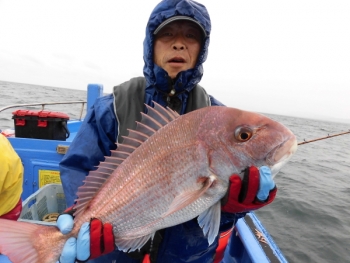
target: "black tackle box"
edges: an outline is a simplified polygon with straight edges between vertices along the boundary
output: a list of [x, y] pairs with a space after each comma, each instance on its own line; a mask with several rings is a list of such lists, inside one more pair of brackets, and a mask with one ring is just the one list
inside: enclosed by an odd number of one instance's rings
[[65, 141], [69, 136], [69, 131], [67, 126], [67, 122], [69, 119], [69, 115], [59, 112], [48, 111], [40, 110], [42, 111], [22, 110], [17, 110], [12, 113], [13, 115], [15, 130], [15, 137], [28, 138], [44, 139], [53, 140], [61, 140]]

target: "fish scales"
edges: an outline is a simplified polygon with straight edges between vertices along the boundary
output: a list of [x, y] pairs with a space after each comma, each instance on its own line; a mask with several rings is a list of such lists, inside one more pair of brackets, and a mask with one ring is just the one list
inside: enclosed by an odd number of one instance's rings
[[[89, 218], [94, 217], [100, 218], [103, 222], [110, 221], [114, 226], [113, 230], [116, 236], [135, 238], [149, 234], [158, 229], [179, 223], [187, 219], [191, 219], [197, 215], [195, 213], [201, 212], [207, 208], [207, 204], [199, 200], [178, 215], [171, 216], [150, 228], [143, 227], [148, 223], [154, 221], [164, 214], [174, 198], [180, 193], [191, 189], [190, 187], [197, 189], [203, 185], [197, 183], [193, 174], [199, 174], [203, 176], [208, 176], [208, 163], [204, 160], [197, 159], [206, 155], [198, 156], [196, 152], [197, 144], [196, 131], [200, 122], [196, 120], [203, 116], [195, 116], [195, 121], [191, 119], [180, 122], [176, 120], [158, 132], [157, 136], [152, 136], [132, 154], [137, 157], [127, 159], [118, 169], [118, 176], [112, 176], [108, 183], [114, 187], [105, 186], [109, 190], [99, 192], [95, 199], [97, 204], [101, 203], [105, 200], [114, 200], [103, 206], [96, 204], [97, 209], [93, 211], [87, 211], [87, 217], [82, 217], [82, 222], [86, 222]], [[138, 213], [145, 209], [152, 212], [143, 214]], [[115, 185], [123, 186], [118, 189]], [[222, 196], [218, 196], [214, 203]], [[135, 189], [135, 185], [141, 186]], [[198, 172], [201, 167], [202, 171]]]
[[[296, 150], [296, 139], [292, 132], [282, 125], [262, 115], [225, 107], [208, 107], [178, 117], [157, 131], [137, 148], [122, 162], [111, 157], [86, 179], [88, 186], [98, 184], [108, 178], [101, 187], [86, 204], [82, 199], [78, 199], [78, 209], [75, 219], [75, 226], [70, 234], [64, 235], [54, 227], [40, 226], [22, 222], [10, 222], [0, 219], [0, 252], [9, 256], [14, 263], [25, 262], [56, 263], [65, 241], [72, 236], [76, 236], [82, 224], [96, 218], [112, 223], [117, 247], [122, 250], [136, 249], [142, 246], [156, 230], [185, 222], [198, 216], [198, 223], [203, 229], [203, 235], [207, 236], [209, 245], [217, 236], [220, 219], [220, 200], [227, 191], [229, 175], [240, 173], [245, 168], [252, 165], [257, 166], [268, 165], [275, 174], [288, 160]], [[150, 113], [145, 117], [151, 128], [157, 126], [147, 117], [156, 118]], [[85, 197], [89, 195], [84, 186], [79, 189], [78, 194]], [[108, 176], [109, 168], [119, 166]], [[117, 150], [115, 154], [121, 158], [124, 154]], [[163, 110], [156, 104], [161, 115]], [[18, 248], [24, 253], [18, 254]], [[137, 131], [142, 131], [142, 124]], [[120, 147], [121, 150], [129, 147]], [[6, 237], [6, 242], [1, 241]]]

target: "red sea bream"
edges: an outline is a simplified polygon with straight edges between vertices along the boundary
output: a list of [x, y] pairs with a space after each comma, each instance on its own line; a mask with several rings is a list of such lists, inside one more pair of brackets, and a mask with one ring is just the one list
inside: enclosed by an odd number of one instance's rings
[[7, 255], [15, 263], [55, 263], [58, 259], [65, 241], [72, 236], [76, 236], [81, 225], [93, 218], [112, 223], [117, 248], [126, 251], [132, 251], [141, 247], [152, 235], [157, 230], [173, 226], [197, 217], [204, 234], [208, 239], [208, 244], [212, 243], [218, 233], [220, 218], [220, 201], [227, 191], [229, 178], [233, 173], [241, 174], [246, 167], [268, 165], [275, 175], [297, 149], [296, 139], [291, 131], [281, 124], [259, 114], [226, 107], [206, 107], [181, 116], [156, 104], [154, 108], [148, 107], [148, 113], [143, 115], [142, 120], [135, 130], [130, 130], [128, 135], [115, 151], [100, 164], [97, 170], [89, 173], [83, 186], [79, 187], [77, 209], [75, 216], [75, 226], [70, 234], [64, 235], [54, 226], [45, 226], [22, 222], [16, 222], [0, 219], [0, 253]]

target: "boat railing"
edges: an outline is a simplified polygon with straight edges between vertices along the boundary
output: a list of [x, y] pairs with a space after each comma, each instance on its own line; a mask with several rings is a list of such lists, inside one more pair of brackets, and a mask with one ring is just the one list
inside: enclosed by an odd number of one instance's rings
[[2, 108], [1, 107], [0, 112], [4, 111], [8, 109], [24, 107], [41, 106], [42, 110], [45, 110], [45, 106], [50, 105], [70, 104], [82, 104], [80, 112], [79, 119], [81, 120], [83, 115], [85, 104], [88, 102], [86, 101], [66, 101], [64, 102], [53, 102], [37, 103], [19, 104], [10, 105]]

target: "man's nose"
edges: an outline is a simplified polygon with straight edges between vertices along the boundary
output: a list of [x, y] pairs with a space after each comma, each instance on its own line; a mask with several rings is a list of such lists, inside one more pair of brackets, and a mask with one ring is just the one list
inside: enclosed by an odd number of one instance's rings
[[173, 48], [175, 50], [182, 50], [186, 48], [186, 43], [185, 45], [184, 37], [180, 35], [179, 35], [174, 39]]

